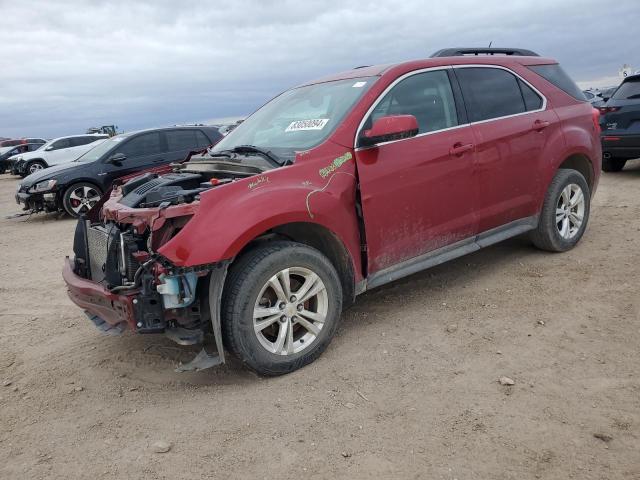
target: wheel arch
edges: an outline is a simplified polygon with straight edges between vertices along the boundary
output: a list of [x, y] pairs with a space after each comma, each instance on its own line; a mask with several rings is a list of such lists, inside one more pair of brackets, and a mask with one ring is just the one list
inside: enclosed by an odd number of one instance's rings
[[354, 260], [346, 247], [340, 238], [328, 228], [318, 223], [304, 222], [292, 222], [273, 227], [254, 238], [244, 245], [235, 257], [234, 262], [245, 253], [265, 242], [284, 239], [309, 246], [316, 249], [326, 256], [336, 270], [341, 281], [343, 293], [343, 305], [347, 307], [353, 303], [356, 295]]
[[591, 191], [593, 192], [595, 177], [593, 163], [587, 155], [583, 153], [573, 153], [566, 158], [558, 167], [558, 169], [572, 169], [578, 171], [584, 176]]
[[103, 187], [99, 185], [99, 183], [90, 179], [75, 179], [65, 183], [63, 187], [58, 190], [61, 197], [60, 198], [62, 199], [66, 193], [72, 187], [79, 184], [89, 184], [97, 188], [100, 193], [104, 195]]
[[39, 157], [37, 158], [33, 158], [26, 160], [24, 160], [24, 167], [25, 171], [28, 169], [29, 165], [33, 164], [35, 162], [43, 163], [45, 166], [45, 168], [48, 168], [49, 166], [45, 159]]
[[57, 198], [58, 208], [65, 209], [64, 203], [64, 199], [68, 191], [74, 186], [80, 184], [89, 184], [96, 188], [100, 193], [102, 197], [105, 193], [102, 187], [96, 182], [89, 179], [76, 179], [65, 183], [63, 187], [58, 189], [58, 193]]

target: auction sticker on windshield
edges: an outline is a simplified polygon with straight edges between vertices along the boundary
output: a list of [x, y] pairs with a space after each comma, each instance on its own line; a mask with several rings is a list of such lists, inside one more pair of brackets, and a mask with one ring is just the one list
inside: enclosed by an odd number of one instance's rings
[[311, 119], [305, 120], [293, 121], [285, 130], [285, 132], [301, 131], [310, 130], [322, 130], [329, 121], [329, 119]]

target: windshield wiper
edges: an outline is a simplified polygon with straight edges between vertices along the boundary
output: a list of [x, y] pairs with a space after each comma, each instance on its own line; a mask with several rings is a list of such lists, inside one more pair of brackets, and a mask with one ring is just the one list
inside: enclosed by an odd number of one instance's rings
[[270, 151], [251, 145], [240, 145], [228, 150], [237, 153], [256, 153], [264, 157], [277, 167], [281, 166], [285, 163], [278, 157]]

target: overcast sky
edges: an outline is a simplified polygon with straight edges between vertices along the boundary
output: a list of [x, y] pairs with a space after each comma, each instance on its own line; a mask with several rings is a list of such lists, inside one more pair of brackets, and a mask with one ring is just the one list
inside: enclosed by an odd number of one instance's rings
[[181, 0], [74, 1], [70, 0], [0, 0], [3, 23], [0, 29], [0, 136], [54, 136], [84, 132], [87, 127], [113, 123], [126, 130], [190, 122], [247, 114], [284, 89], [310, 79], [360, 65], [386, 63], [426, 57], [439, 48], [458, 46], [513, 46], [528, 48], [559, 60], [567, 71], [584, 87], [617, 83], [617, 71], [624, 62], [640, 69], [640, 0], [592, 1], [564, 0], [508, 1], [502, 0], [433, 2], [424, 0], [383, 1], [313, 0], [274, 1], [236, 0], [212, 2]]

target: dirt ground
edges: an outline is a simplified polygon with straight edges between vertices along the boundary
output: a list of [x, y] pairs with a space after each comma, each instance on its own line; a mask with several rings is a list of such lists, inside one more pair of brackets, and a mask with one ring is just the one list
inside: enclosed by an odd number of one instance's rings
[[[152, 478], [167, 479], [227, 478], [526, 479], [640, 479], [640, 242], [640, 160], [618, 174], [604, 174], [593, 205], [591, 223], [579, 247], [565, 254], [548, 254], [533, 249], [525, 238], [517, 238], [365, 294], [344, 316], [338, 335], [318, 362], [287, 376], [271, 379], [259, 378], [232, 362], [223, 367], [197, 373], [174, 373], [176, 363], [190, 359], [191, 353], [160, 336], [103, 336], [67, 298], [61, 274], [63, 256], [70, 254], [75, 221], [46, 214], [6, 220], [17, 208], [13, 201], [17, 179], [3, 174], [0, 180], [0, 479]], [[159, 440], [173, 445], [169, 453], [153, 453], [151, 446]], [[511, 387], [498, 384], [503, 375], [516, 381]]]

